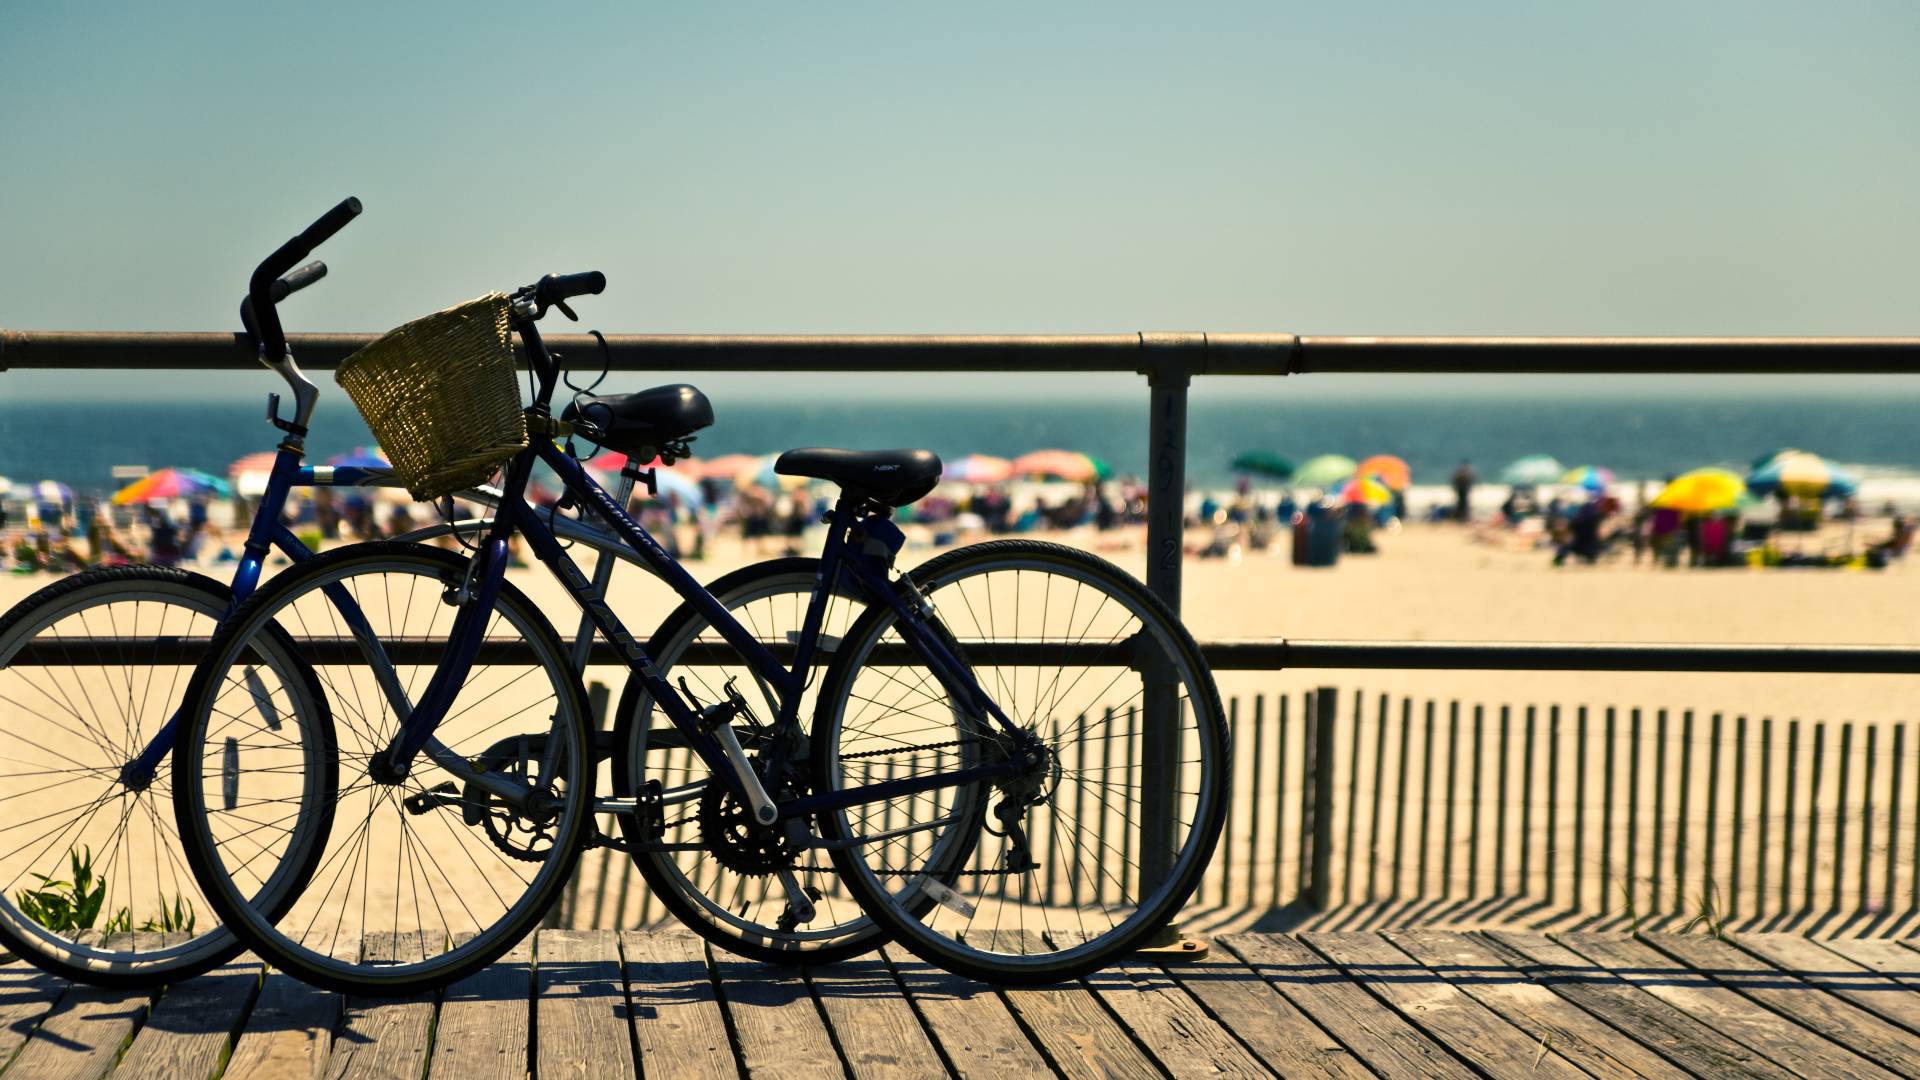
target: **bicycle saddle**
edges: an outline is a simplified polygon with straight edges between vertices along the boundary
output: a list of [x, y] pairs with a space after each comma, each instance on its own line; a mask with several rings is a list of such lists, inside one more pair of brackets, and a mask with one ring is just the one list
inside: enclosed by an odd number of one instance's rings
[[939, 482], [943, 465], [938, 455], [929, 450], [905, 449], [870, 451], [824, 448], [802, 448], [787, 451], [776, 459], [775, 473], [828, 480], [851, 492], [866, 496], [891, 506], [904, 506], [926, 495]]
[[595, 438], [602, 446], [637, 460], [651, 459], [663, 445], [714, 424], [714, 413], [708, 397], [690, 384], [672, 384], [620, 395], [582, 396], [564, 410], [560, 419], [570, 422], [585, 421], [599, 430]]

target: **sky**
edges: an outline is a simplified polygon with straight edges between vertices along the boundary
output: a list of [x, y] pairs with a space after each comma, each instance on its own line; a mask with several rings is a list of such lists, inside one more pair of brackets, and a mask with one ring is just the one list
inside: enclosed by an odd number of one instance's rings
[[[366, 213], [320, 253], [334, 273], [284, 309], [290, 330], [374, 330], [550, 271], [605, 270], [609, 292], [580, 305], [586, 324], [611, 332], [1051, 332], [1181, 330], [1369, 334], [1918, 334], [1920, 6], [1907, 3], [1044, 4], [334, 3], [8, 4], [0, 56], [0, 327], [48, 329], [230, 329], [251, 266], [344, 194], [360, 196]], [[1312, 376], [1283, 380], [1203, 380], [1195, 393], [1214, 395], [1807, 391], [1813, 379], [1640, 380]], [[1054, 397], [1138, 392], [1133, 377], [704, 376], [709, 392], [736, 395], [941, 393]], [[0, 396], [265, 394], [271, 376], [0, 374]], [[1920, 378], [1846, 380], [1851, 389], [1920, 395]]]

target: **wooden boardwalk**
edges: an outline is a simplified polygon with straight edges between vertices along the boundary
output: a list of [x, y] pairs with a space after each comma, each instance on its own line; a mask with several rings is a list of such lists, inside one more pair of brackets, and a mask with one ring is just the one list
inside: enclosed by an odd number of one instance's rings
[[954, 978], [894, 950], [858, 962], [804, 971], [769, 968], [713, 953], [689, 934], [546, 930], [491, 968], [439, 995], [396, 1001], [343, 1000], [246, 963], [154, 995], [75, 987], [14, 964], [0, 966], [0, 1056], [6, 1077], [456, 1077], [732, 1077], [1114, 1076], [1567, 1077], [1920, 1077], [1920, 947], [1882, 939], [1819, 941], [1788, 935], [1709, 936], [1408, 931], [1237, 935], [1219, 939], [1209, 960], [1170, 967], [1134, 962], [1073, 985], [1003, 992]]

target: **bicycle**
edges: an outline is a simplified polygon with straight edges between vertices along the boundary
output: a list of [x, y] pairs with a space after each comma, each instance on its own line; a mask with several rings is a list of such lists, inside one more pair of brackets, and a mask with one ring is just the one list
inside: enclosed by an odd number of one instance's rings
[[[179, 850], [165, 767], [174, 744], [184, 677], [222, 620], [255, 590], [274, 552], [298, 566], [316, 555], [283, 520], [294, 489], [328, 487], [363, 489], [398, 485], [391, 469], [305, 464], [305, 440], [319, 394], [286, 349], [276, 304], [327, 276], [320, 260], [292, 268], [361, 212], [349, 198], [262, 263], [240, 308], [244, 329], [292, 394], [292, 416], [282, 417], [278, 395], [270, 396], [266, 417], [283, 435], [230, 584], [187, 569], [138, 565], [86, 571], [39, 589], [0, 617], [0, 699], [31, 724], [0, 727], [0, 802], [13, 802], [11, 820], [0, 827], [0, 858], [0, 946], [43, 969], [73, 980], [111, 986], [151, 986], [178, 980], [230, 961], [243, 946], [221, 926], [200, 924], [207, 907]], [[876, 937], [857, 911], [790, 940], [777, 930], [727, 912], [703, 891], [729, 888], [732, 880], [701, 880], [649, 865], [662, 857], [640, 855], [641, 870], [682, 918], [708, 912], [710, 939], [750, 955], [797, 954], [833, 959], [869, 948]], [[811, 590], [804, 559], [742, 568], [712, 585], [722, 603], [767, 622], [772, 598]], [[285, 666], [290, 685], [307, 687], [290, 701], [286, 717], [305, 738], [316, 738], [320, 705], [306, 663], [275, 636], [263, 662]], [[560, 537], [599, 552], [592, 585], [606, 591], [616, 558], [639, 563], [612, 535], [562, 516], [549, 521]], [[689, 614], [675, 611], [656, 635], [653, 651], [668, 666], [691, 644]], [[396, 539], [415, 543], [479, 535], [487, 523], [448, 517]], [[483, 486], [459, 491], [458, 499], [485, 507], [497, 503], [499, 491]], [[583, 620], [570, 657], [583, 669], [593, 627]], [[596, 738], [600, 758], [631, 741], [622, 728]], [[625, 468], [613, 493], [624, 505], [641, 473]], [[358, 608], [345, 596], [339, 610], [350, 619]], [[633, 693], [627, 693], [619, 716], [630, 716]], [[285, 879], [275, 891], [290, 894], [297, 880]], [[643, 774], [645, 758], [623, 766]]]
[[[793, 926], [808, 922], [813, 899], [792, 868], [823, 852], [874, 925], [926, 960], [975, 977], [1016, 984], [1077, 977], [1136, 947], [1166, 923], [1195, 887], [1223, 823], [1229, 746], [1216, 688], [1192, 637], [1137, 581], [1095, 555], [1056, 545], [1007, 540], [949, 552], [904, 575], [893, 570], [905, 537], [890, 516], [936, 486], [941, 462], [929, 451], [793, 450], [775, 469], [839, 485], [802, 626], [787, 642], [768, 642], [739, 622], [588, 476], [568, 449], [574, 436], [636, 456], [681, 457], [705, 399], [580, 395], [556, 418], [550, 406], [563, 372], [536, 329], [548, 310], [605, 288], [599, 273], [553, 276], [428, 319], [498, 319], [522, 344], [534, 389], [522, 413], [528, 444], [508, 454], [497, 516], [456, 578], [451, 564], [390, 543], [340, 547], [274, 578], [224, 623], [192, 677], [173, 760], [176, 821], [199, 886], [236, 934], [270, 962], [314, 984], [357, 994], [406, 994], [449, 983], [495, 959], [537, 924], [573, 865], [595, 809], [621, 814], [635, 851], [663, 848], [668, 812], [698, 819], [704, 856], [748, 878], [778, 882]], [[505, 574], [508, 540], [517, 534], [620, 656], [667, 728], [631, 721], [627, 731], [674, 738], [707, 775], [672, 788], [616, 774], [614, 797], [596, 802], [583, 695], [553, 629]], [[524, 491], [536, 462], [560, 477], [568, 502], [600, 520], [713, 629], [710, 651], [750, 678], [751, 698], [729, 679], [709, 701], [665, 674], [578, 569]], [[241, 704], [260, 696], [244, 660], [254, 638], [279, 625], [314, 662], [340, 719], [336, 753], [237, 758], [226, 747], [261, 730]], [[436, 373], [403, 371], [369, 398], [498, 394], [501, 345], [485, 341], [471, 373], [444, 356]], [[473, 685], [475, 657], [527, 656], [545, 677], [519, 692]], [[328, 590], [385, 598], [367, 633], [348, 632], [329, 616]], [[290, 867], [314, 882], [285, 913], [250, 901], [259, 882]], [[841, 638], [824, 639], [819, 626], [832, 598], [850, 593], [865, 606]], [[474, 404], [463, 398], [414, 416], [367, 416], [385, 447], [383, 424], [425, 423]], [[242, 784], [275, 817], [267, 823], [222, 806]], [[798, 714], [824, 656], [811, 730]], [[970, 618], [958, 635], [934, 606]], [[333, 795], [316, 803], [300, 793], [317, 783]]]

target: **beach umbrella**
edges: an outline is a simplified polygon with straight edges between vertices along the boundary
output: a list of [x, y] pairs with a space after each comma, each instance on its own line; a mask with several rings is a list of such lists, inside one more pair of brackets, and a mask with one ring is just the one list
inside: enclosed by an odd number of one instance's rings
[[751, 484], [770, 492], [801, 490], [808, 485], [808, 478], [779, 474], [774, 469], [780, 455], [770, 454], [753, 460], [752, 466], [736, 474], [736, 483]]
[[1801, 451], [1786, 451], [1775, 456], [1746, 479], [1747, 487], [1756, 494], [1768, 494], [1780, 489], [1790, 496], [1809, 498], [1845, 497], [1857, 493], [1858, 483], [1856, 479], [1817, 455]]
[[[625, 466], [628, 460], [627, 456], [616, 451], [606, 450], [583, 463], [587, 469], [606, 474], [618, 474]], [[690, 458], [682, 459], [673, 466], [662, 465], [660, 458], [656, 457], [640, 464], [641, 469], [678, 467], [683, 475], [693, 479], [702, 475], [701, 470], [702, 463]]]
[[1500, 482], [1514, 486], [1534, 486], [1556, 483], [1567, 470], [1559, 461], [1549, 455], [1540, 454], [1521, 457], [1508, 465], [1500, 472]]
[[227, 468], [228, 478], [236, 478], [249, 473], [270, 474], [277, 457], [277, 451], [263, 451], [250, 454], [234, 461]]
[[1300, 487], [1326, 489], [1331, 489], [1354, 473], [1357, 463], [1351, 458], [1335, 454], [1325, 454], [1313, 458], [1301, 465], [1292, 478], [1292, 482]]
[[28, 497], [33, 501], [46, 505], [72, 505], [75, 495], [69, 486], [55, 481], [43, 480], [33, 485], [28, 490]]
[[1359, 476], [1376, 478], [1387, 488], [1393, 491], [1406, 491], [1411, 485], [1411, 467], [1401, 458], [1388, 454], [1377, 454], [1359, 462], [1354, 471]]
[[0, 497], [4, 497], [12, 491], [12, 481], [4, 476], [0, 476]]
[[1013, 474], [1013, 463], [1006, 459], [984, 454], [970, 454], [945, 464], [943, 471], [943, 480], [969, 484], [989, 484], [1002, 482]]
[[392, 466], [384, 454], [376, 447], [359, 446], [348, 452], [328, 458], [326, 464], [333, 466], [341, 466], [374, 469], [386, 469]]
[[179, 468], [162, 468], [124, 487], [113, 496], [112, 502], [116, 505], [132, 505], [173, 498], [193, 498], [209, 496], [225, 496], [230, 490], [226, 482], [198, 470]]
[[1286, 480], [1294, 475], [1295, 467], [1291, 460], [1275, 452], [1264, 450], [1254, 450], [1241, 453], [1232, 460], [1231, 467], [1234, 471], [1250, 473]]
[[1372, 506], [1383, 506], [1393, 503], [1393, 492], [1376, 477], [1356, 475], [1347, 479], [1331, 494], [1334, 501]]
[[1591, 492], [1603, 492], [1609, 489], [1615, 481], [1615, 475], [1609, 470], [1602, 467], [1589, 465], [1572, 468], [1559, 478], [1558, 483], [1563, 485], [1579, 487]]
[[1687, 513], [1710, 513], [1730, 509], [1738, 505], [1746, 490], [1744, 482], [1737, 474], [1723, 468], [1703, 468], [1683, 474], [1672, 481], [1650, 502], [1656, 508], [1677, 510]]
[[1057, 449], [1043, 449], [1023, 455], [1012, 462], [1012, 471], [1015, 475], [1042, 477], [1082, 483], [1105, 478], [1111, 474], [1111, 469], [1105, 462], [1080, 452]]
[[[653, 469], [656, 498], [664, 499], [670, 494], [678, 497], [681, 502], [696, 505], [704, 505], [705, 500], [700, 488], [697, 471], [661, 466], [657, 457], [640, 467]], [[601, 475], [603, 485], [611, 487], [611, 482], [626, 465], [627, 456], [608, 450], [584, 463], [585, 468]], [[636, 481], [633, 496], [644, 499], [648, 497], [644, 481]]]
[[736, 480], [743, 471], [757, 466], [761, 459], [755, 455], [740, 453], [733, 453], [698, 462], [698, 477], [732, 481]]
[[1750, 472], [1757, 471], [1776, 459], [1784, 455], [1805, 453], [1805, 451], [1790, 447], [1783, 447], [1754, 458], [1750, 465]]

